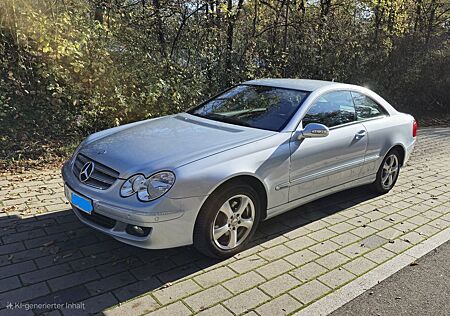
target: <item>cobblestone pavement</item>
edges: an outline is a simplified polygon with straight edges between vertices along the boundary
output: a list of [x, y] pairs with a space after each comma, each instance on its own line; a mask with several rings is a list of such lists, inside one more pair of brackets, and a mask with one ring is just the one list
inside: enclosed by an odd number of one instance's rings
[[63, 195], [63, 186], [58, 170], [36, 171], [18, 175], [0, 175], [0, 315], [48, 313], [52, 315], [70, 315], [102, 312], [107, 315], [136, 315], [148, 313], [162, 315], [186, 315], [199, 312], [203, 315], [235, 315], [250, 312], [254, 315], [274, 315], [294, 313], [424, 240], [450, 226], [450, 128], [421, 129], [415, 153], [407, 166], [403, 168], [397, 186], [388, 194], [376, 197], [363, 188], [348, 190], [309, 204], [263, 223], [249, 249], [232, 258], [221, 262], [203, 257], [190, 247], [156, 251], [139, 249], [120, 243], [81, 224], [70, 211]]

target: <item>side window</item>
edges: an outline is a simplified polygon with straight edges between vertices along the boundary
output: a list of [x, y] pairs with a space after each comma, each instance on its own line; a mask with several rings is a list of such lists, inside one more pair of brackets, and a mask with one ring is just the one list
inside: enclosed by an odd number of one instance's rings
[[386, 110], [381, 106], [370, 98], [363, 94], [355, 92], [351, 92], [355, 106], [357, 118], [357, 120], [363, 120], [376, 117], [383, 116], [387, 114]]
[[350, 91], [337, 91], [335, 92], [327, 93], [320, 97], [310, 108], [302, 121], [304, 127], [310, 123], [318, 123], [326, 125], [328, 127], [336, 126], [355, 121], [356, 119], [355, 110]]

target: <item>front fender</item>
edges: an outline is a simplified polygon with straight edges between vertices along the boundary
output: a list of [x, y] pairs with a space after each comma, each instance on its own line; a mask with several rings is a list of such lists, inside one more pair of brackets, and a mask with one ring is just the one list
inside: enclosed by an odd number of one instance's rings
[[212, 156], [194, 162], [175, 169], [177, 180], [175, 185], [168, 193], [169, 197], [174, 198], [209, 195], [218, 187], [225, 182], [235, 177], [245, 175], [254, 177], [261, 181], [266, 189], [268, 200], [268, 208], [282, 204], [287, 202], [288, 196], [288, 190], [275, 190], [276, 185], [289, 181], [289, 160], [290, 154], [289, 145], [290, 133], [280, 133], [271, 137], [264, 139]]

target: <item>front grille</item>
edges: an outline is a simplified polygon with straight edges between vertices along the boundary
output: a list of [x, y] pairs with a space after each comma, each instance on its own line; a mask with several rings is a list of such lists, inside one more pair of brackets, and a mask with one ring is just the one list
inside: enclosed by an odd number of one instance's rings
[[79, 211], [79, 213], [83, 218], [96, 224], [103, 227], [110, 229], [114, 227], [116, 223], [116, 220], [110, 218], [105, 216], [98, 213], [93, 212], [90, 214], [88, 214], [82, 211]]
[[82, 154], [78, 154], [75, 160], [73, 167], [73, 171], [76, 177], [79, 179], [80, 172], [82, 168], [86, 163], [91, 161], [94, 162], [94, 170], [88, 180], [82, 183], [100, 189], [104, 190], [109, 188], [117, 179], [119, 175], [118, 172], [102, 164], [93, 160]]

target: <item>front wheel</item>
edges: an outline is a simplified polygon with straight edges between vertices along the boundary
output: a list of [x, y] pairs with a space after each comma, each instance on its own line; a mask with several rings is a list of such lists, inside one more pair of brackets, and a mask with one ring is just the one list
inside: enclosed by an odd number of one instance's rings
[[243, 183], [234, 183], [223, 187], [209, 197], [203, 206], [198, 216], [194, 231], [194, 246], [201, 252], [208, 256], [218, 258], [225, 258], [230, 257], [244, 249], [247, 244], [253, 235], [258, 225], [261, 213], [260, 209], [261, 205], [258, 194], [250, 185]]
[[396, 182], [398, 178], [400, 170], [400, 154], [397, 149], [393, 149], [387, 154], [382, 163], [377, 173], [376, 181], [372, 185], [373, 189], [378, 192], [384, 194], [388, 192], [392, 189]]

